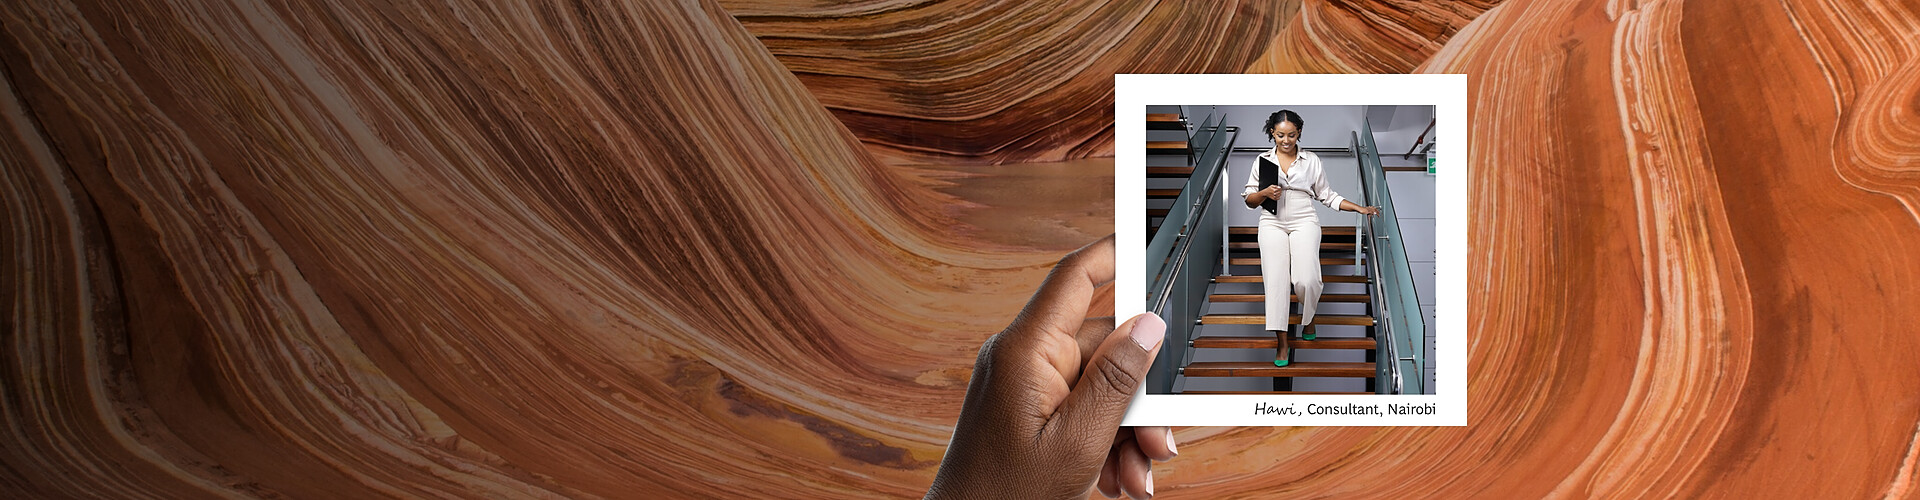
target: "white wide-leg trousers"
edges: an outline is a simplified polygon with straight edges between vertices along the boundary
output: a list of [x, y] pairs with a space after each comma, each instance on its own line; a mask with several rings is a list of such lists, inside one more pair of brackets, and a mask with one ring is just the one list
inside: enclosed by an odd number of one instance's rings
[[1257, 234], [1265, 296], [1265, 321], [1267, 330], [1283, 331], [1288, 329], [1290, 295], [1297, 295], [1301, 304], [1301, 325], [1311, 324], [1323, 290], [1320, 256], [1321, 229], [1309, 197], [1305, 193], [1289, 190], [1283, 195], [1278, 215], [1262, 212]]

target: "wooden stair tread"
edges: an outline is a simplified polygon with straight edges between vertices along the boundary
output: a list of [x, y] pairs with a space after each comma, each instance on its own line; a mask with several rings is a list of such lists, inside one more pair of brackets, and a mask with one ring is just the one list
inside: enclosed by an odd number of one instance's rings
[[1362, 392], [1327, 392], [1305, 391], [1184, 391], [1177, 394], [1184, 395], [1373, 395], [1376, 393]]
[[1182, 375], [1192, 377], [1374, 377], [1377, 369], [1373, 363], [1357, 362], [1314, 362], [1296, 361], [1284, 367], [1277, 367], [1267, 360], [1254, 362], [1194, 362], [1181, 369]]
[[1147, 176], [1151, 178], [1183, 178], [1190, 177], [1193, 172], [1193, 167], [1147, 167]]
[[[1322, 252], [1331, 251], [1342, 251], [1349, 252], [1353, 251], [1355, 247], [1355, 243], [1349, 242], [1323, 242], [1320, 244]], [[1228, 248], [1233, 249], [1245, 250], [1249, 249], [1254, 250], [1258, 250], [1258, 242], [1227, 242]]]
[[[1265, 301], [1265, 294], [1215, 294], [1208, 297], [1208, 301], [1221, 303], [1232, 302], [1243, 302], [1260, 303]], [[1361, 303], [1370, 302], [1370, 296], [1366, 294], [1322, 294], [1320, 302], [1350, 302]], [[1289, 294], [1289, 302], [1298, 302], [1298, 294]]]
[[1186, 124], [1179, 114], [1175, 113], [1148, 113], [1146, 116], [1146, 125], [1148, 130], [1185, 130]]
[[[1248, 265], [1253, 266], [1262, 265], [1259, 257], [1235, 257], [1229, 259], [1231, 265]], [[1351, 258], [1321, 258], [1321, 265], [1357, 265], [1355, 259]], [[1150, 208], [1149, 212], [1153, 211]]]
[[1147, 215], [1150, 217], [1163, 217], [1167, 215], [1170, 211], [1170, 209], [1147, 209]]
[[[1274, 349], [1277, 345], [1277, 339], [1270, 335], [1260, 336], [1208, 336], [1192, 338], [1191, 347], [1198, 348], [1265, 349]], [[1295, 337], [1289, 340], [1289, 346], [1295, 349], [1378, 349], [1377, 339], [1371, 337], [1345, 337], [1341, 338], [1319, 337], [1314, 340], [1306, 340]]]
[[1167, 151], [1178, 150], [1178, 154], [1185, 154], [1190, 147], [1186, 141], [1147, 141], [1146, 146], [1149, 151], [1160, 150]]
[[[1339, 236], [1355, 236], [1355, 226], [1322, 226], [1322, 236], [1334, 235]], [[1245, 226], [1234, 226], [1229, 228], [1229, 234], [1238, 235], [1257, 235], [1257, 227]]]
[[[1221, 275], [1215, 277], [1215, 282], [1220, 283], [1260, 283], [1264, 281], [1261, 275]], [[1365, 276], [1353, 275], [1331, 275], [1323, 274], [1322, 279], [1323, 283], [1367, 283], [1367, 279]]]
[[1147, 198], [1177, 198], [1183, 189], [1147, 189]]
[[[1265, 325], [1265, 314], [1208, 314], [1200, 317], [1201, 324]], [[1374, 320], [1373, 316], [1355, 315], [1316, 314], [1315, 325], [1374, 326]], [[1289, 315], [1288, 324], [1299, 324], [1300, 314]]]

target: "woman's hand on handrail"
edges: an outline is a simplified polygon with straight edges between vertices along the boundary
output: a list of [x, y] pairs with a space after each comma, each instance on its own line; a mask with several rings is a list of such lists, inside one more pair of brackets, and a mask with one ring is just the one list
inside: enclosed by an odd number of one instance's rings
[[1351, 211], [1373, 216], [1380, 214], [1379, 208], [1375, 206], [1364, 206], [1356, 204], [1348, 200], [1342, 200], [1340, 209], [1346, 211]]

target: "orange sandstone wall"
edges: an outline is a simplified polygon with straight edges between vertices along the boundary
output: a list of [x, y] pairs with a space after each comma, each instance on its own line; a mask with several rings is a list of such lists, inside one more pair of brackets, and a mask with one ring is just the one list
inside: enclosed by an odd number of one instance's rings
[[0, 349], [0, 492], [9, 497], [663, 497], [896, 498], [922, 492], [939, 462], [978, 343], [1007, 323], [1058, 256], [1110, 228], [1113, 72], [1432, 72], [1469, 74], [1468, 428], [1181, 428], [1181, 457], [1155, 468], [1162, 497], [1912, 497], [1920, 483], [1920, 362], [1920, 292], [1920, 6], [1895, 2], [1206, 2], [610, 2], [562, 6], [541, 2], [112, 2], [33, 0], [0, 4], [0, 192], [5, 192], [4, 349]]

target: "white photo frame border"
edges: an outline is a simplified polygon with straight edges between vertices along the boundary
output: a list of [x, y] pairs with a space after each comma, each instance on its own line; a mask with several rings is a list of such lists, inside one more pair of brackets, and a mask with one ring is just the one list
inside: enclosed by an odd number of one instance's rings
[[[1436, 195], [1435, 360], [1435, 395], [1189, 395], [1145, 394], [1145, 384], [1136, 392], [1122, 426], [1462, 426], [1467, 424], [1465, 283], [1466, 225], [1466, 75], [1450, 74], [1390, 75], [1188, 74], [1116, 74], [1115, 79], [1115, 178], [1116, 264], [1115, 297], [1146, 297], [1144, 274], [1145, 226], [1127, 222], [1146, 209], [1145, 148], [1122, 146], [1145, 143], [1147, 105], [1182, 104], [1207, 105], [1434, 105], [1435, 133], [1462, 144], [1437, 150]], [[1349, 405], [1378, 406], [1380, 415], [1310, 414], [1309, 407], [1345, 408]], [[1114, 316], [1123, 319], [1145, 312], [1144, 300], [1116, 300]], [[1433, 403], [1433, 414], [1394, 415], [1387, 404], [1424, 406]], [[1275, 102], [1271, 88], [1290, 88], [1306, 98]], [[1294, 414], [1256, 413], [1263, 403], [1268, 407], [1293, 408]]]

